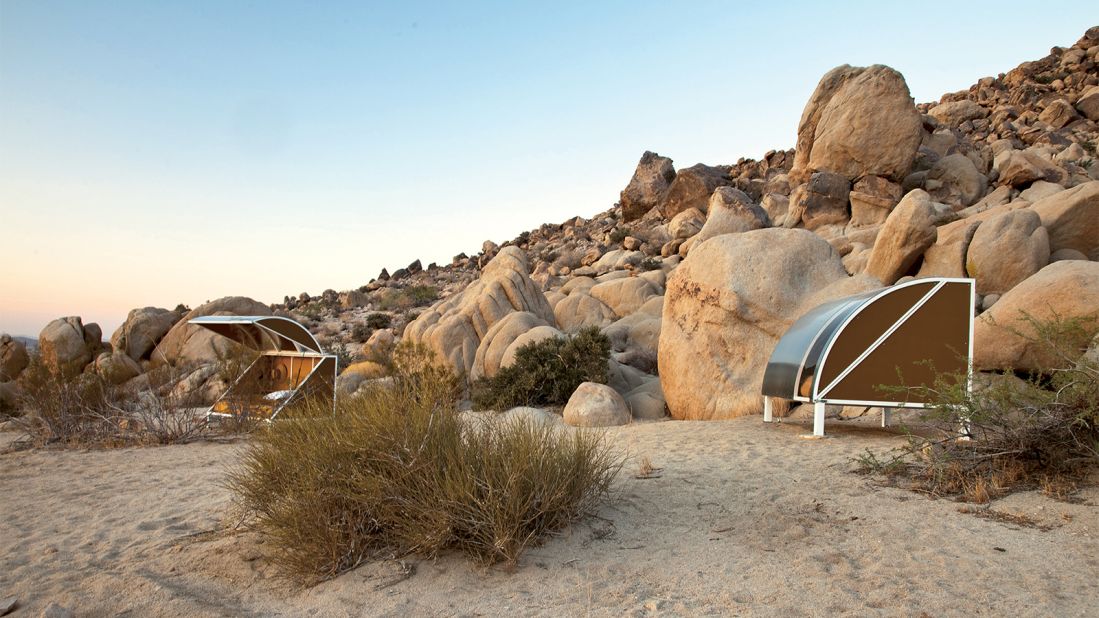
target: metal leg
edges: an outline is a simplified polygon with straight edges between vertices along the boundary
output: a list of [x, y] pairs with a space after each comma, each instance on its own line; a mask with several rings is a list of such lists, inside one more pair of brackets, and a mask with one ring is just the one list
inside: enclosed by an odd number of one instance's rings
[[883, 428], [888, 427], [890, 423], [890, 419], [891, 409], [889, 408], [883, 408], [882, 412], [881, 421], [881, 425]]
[[773, 405], [771, 397], [764, 396], [764, 407], [763, 418], [764, 422], [769, 423], [773, 421]]
[[814, 405], [813, 435], [819, 437], [823, 437], [824, 434], [825, 403], [821, 402], [817, 402]]

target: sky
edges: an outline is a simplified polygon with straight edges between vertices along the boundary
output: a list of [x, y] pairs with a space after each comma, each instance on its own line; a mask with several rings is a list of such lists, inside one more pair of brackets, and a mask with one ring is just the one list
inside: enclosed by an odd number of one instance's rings
[[677, 166], [730, 163], [794, 145], [800, 112], [821, 75], [836, 65], [888, 64], [903, 73], [917, 102], [929, 101], [1075, 42], [1089, 26], [1099, 24], [1099, 9], [1035, 10], [1031, 2], [827, 2], [438, 2], [73, 2], [0, 0], [0, 332], [34, 336], [55, 317], [78, 315], [112, 333], [132, 307], [198, 305], [226, 295], [245, 295], [270, 304], [300, 293], [351, 289], [418, 259], [445, 264], [458, 252], [476, 253], [486, 238], [501, 242], [540, 225], [595, 214], [613, 205], [645, 149], [670, 157]]

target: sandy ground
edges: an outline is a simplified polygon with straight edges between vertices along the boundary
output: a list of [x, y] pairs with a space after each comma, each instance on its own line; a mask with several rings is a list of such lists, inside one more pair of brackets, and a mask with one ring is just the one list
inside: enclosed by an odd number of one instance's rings
[[[613, 440], [629, 449], [633, 458], [615, 484], [616, 500], [594, 517], [527, 553], [515, 571], [476, 568], [456, 555], [432, 561], [409, 558], [374, 563], [308, 590], [296, 589], [279, 580], [263, 556], [262, 541], [255, 534], [229, 531], [229, 495], [219, 484], [242, 445], [204, 442], [184, 446], [89, 452], [38, 451], [0, 454], [0, 596], [21, 599], [14, 616], [37, 616], [51, 601], [88, 616], [210, 616], [747, 615], [820, 616], [845, 615], [929, 615], [1096, 616], [1099, 608], [1099, 489], [1085, 489], [1083, 505], [1060, 502], [1031, 491], [993, 503], [993, 510], [1029, 515], [1050, 529], [1007, 524], [960, 512], [960, 504], [881, 486], [851, 472], [850, 458], [867, 447], [884, 448], [901, 443], [898, 434], [859, 424], [829, 422], [829, 440], [799, 440], [807, 427], [797, 421], [768, 426], [755, 417], [724, 422], [639, 424], [611, 430]], [[663, 472], [658, 478], [636, 479], [637, 459], [645, 455]]]

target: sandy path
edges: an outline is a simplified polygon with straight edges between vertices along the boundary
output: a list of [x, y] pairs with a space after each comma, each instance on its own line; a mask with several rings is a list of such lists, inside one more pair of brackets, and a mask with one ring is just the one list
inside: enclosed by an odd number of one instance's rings
[[660, 478], [638, 480], [632, 461], [615, 484], [618, 500], [593, 518], [528, 553], [516, 572], [477, 569], [455, 555], [435, 561], [405, 559], [414, 572], [407, 577], [396, 559], [370, 565], [308, 590], [295, 590], [276, 579], [255, 535], [204, 531], [224, 529], [229, 496], [218, 484], [241, 445], [200, 443], [185, 446], [96, 452], [29, 452], [0, 455], [0, 597], [18, 595], [23, 606], [14, 616], [34, 616], [52, 600], [75, 610], [78, 615], [283, 615], [287, 616], [436, 615], [849, 615], [1096, 615], [1099, 592], [1099, 492], [1093, 487], [1081, 493], [1087, 504], [1066, 504], [1035, 493], [1018, 494], [993, 505], [996, 510], [1026, 514], [1054, 528], [1046, 530], [1009, 525], [958, 512], [960, 504], [878, 486], [850, 472], [849, 458], [866, 448], [899, 444], [899, 436], [862, 425], [829, 423], [833, 438], [817, 441], [798, 440], [805, 427], [796, 423], [766, 426], [756, 417], [724, 422], [639, 424], [612, 430], [612, 439], [665, 470]]

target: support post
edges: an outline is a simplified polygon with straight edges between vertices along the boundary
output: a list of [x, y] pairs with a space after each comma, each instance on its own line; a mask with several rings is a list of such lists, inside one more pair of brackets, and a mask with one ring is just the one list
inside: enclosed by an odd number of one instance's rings
[[817, 437], [824, 437], [824, 432], [825, 402], [816, 402], [814, 406], [813, 431], [813, 435]]
[[890, 426], [890, 419], [891, 409], [886, 407], [882, 409], [881, 424], [883, 428]]
[[764, 405], [763, 418], [764, 422], [769, 423], [773, 421], [773, 407], [772, 398], [768, 396], [764, 396]]

